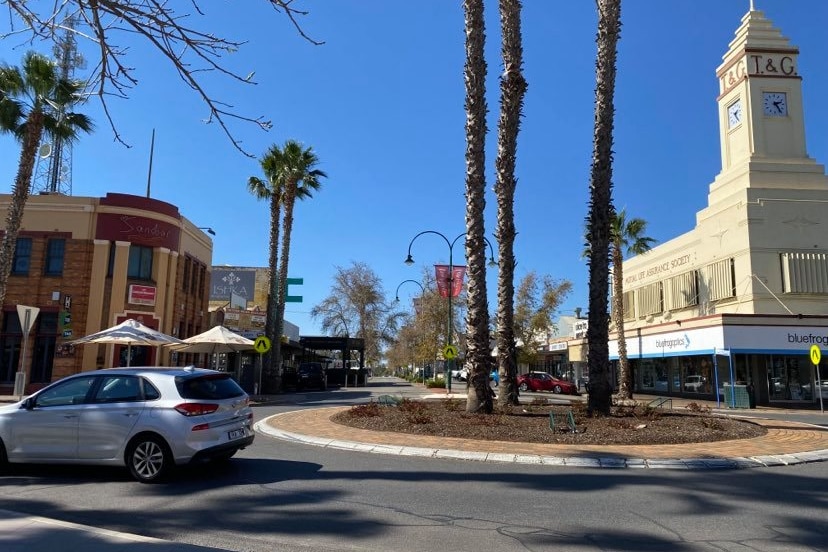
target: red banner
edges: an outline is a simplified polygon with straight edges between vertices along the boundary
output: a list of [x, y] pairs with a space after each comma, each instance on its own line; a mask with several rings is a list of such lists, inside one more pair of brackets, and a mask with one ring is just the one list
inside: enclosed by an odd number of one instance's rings
[[435, 274], [438, 292], [442, 298], [449, 298], [449, 289], [451, 293], [451, 297], [458, 297], [463, 288], [466, 266], [435, 265]]

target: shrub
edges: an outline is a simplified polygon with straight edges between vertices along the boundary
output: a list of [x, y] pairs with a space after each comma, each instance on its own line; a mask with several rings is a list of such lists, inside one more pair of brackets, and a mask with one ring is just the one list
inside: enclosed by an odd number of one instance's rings
[[357, 418], [376, 417], [381, 415], [379, 403], [373, 402], [353, 406], [348, 412], [349, 416]]
[[709, 406], [699, 404], [695, 402], [690, 402], [692, 403], [687, 404], [685, 408], [691, 412], [698, 414], [710, 414], [711, 410]]

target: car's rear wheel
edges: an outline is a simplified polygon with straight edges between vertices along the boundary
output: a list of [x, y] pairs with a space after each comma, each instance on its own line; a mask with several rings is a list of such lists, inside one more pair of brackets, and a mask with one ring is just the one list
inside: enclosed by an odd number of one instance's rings
[[161, 481], [168, 472], [173, 462], [172, 456], [166, 443], [160, 437], [153, 435], [137, 436], [128, 447], [126, 455], [126, 463], [132, 477], [137, 481], [144, 483], [152, 483]]
[[557, 394], [560, 394], [562, 391], [562, 389], [560, 385], [555, 385], [553, 389], [553, 392]]
[[525, 392], [528, 390], [528, 385], [524, 382], [519, 385], [519, 390]]

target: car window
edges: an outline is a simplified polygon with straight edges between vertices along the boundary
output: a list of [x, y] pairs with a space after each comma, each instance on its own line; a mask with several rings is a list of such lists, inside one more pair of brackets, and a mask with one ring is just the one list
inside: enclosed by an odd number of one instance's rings
[[102, 376], [100, 385], [93, 399], [93, 402], [101, 403], [122, 402], [132, 402], [141, 400], [141, 392], [138, 377], [131, 375], [110, 375], [112, 376]]
[[176, 378], [176, 385], [182, 398], [188, 399], [209, 400], [218, 400], [231, 398], [245, 395], [244, 390], [227, 374], [220, 375], [214, 375], [194, 377], [180, 377]]
[[85, 400], [88, 393], [95, 380], [95, 377], [83, 377], [73, 378], [64, 382], [60, 382], [36, 395], [34, 403], [34, 407], [42, 407], [63, 406], [75, 404], [82, 404]]
[[160, 398], [160, 393], [155, 386], [151, 384], [148, 380], [142, 378], [143, 387], [144, 395], [145, 400], [156, 400]]

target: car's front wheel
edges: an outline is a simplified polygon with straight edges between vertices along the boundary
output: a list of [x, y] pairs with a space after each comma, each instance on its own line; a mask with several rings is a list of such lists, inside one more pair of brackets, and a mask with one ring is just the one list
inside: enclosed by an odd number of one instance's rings
[[162, 480], [173, 464], [172, 456], [166, 443], [160, 437], [153, 435], [137, 436], [127, 449], [126, 462], [131, 475], [137, 481], [144, 483], [154, 483]]
[[528, 390], [528, 385], [524, 382], [519, 385], [519, 390], [525, 392]]
[[555, 385], [553, 389], [553, 392], [557, 394], [560, 394], [562, 391], [562, 389], [560, 385]]

